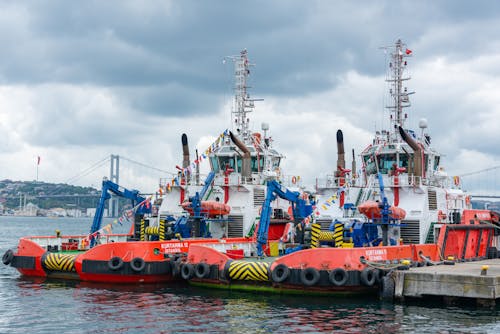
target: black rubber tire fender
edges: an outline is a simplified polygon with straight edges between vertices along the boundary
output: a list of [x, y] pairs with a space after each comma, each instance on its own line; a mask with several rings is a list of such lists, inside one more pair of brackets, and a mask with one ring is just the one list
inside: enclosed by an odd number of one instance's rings
[[117, 256], [113, 257], [108, 261], [108, 268], [113, 271], [115, 271], [120, 270], [123, 266], [124, 263], [122, 258]]
[[382, 284], [382, 280], [385, 276], [388, 273], [384, 270], [380, 269], [375, 269], [375, 284], [379, 285]]
[[348, 273], [342, 268], [336, 268], [330, 272], [329, 275], [329, 279], [330, 283], [336, 286], [343, 286], [347, 283], [349, 276], [348, 278]]
[[273, 270], [271, 274], [272, 281], [276, 283], [281, 283], [287, 280], [290, 275], [290, 270], [288, 266], [284, 264], [278, 264]]
[[4, 253], [2, 257], [2, 261], [4, 265], [9, 265], [12, 261], [14, 258], [14, 254], [12, 250], [10, 249]]
[[185, 280], [189, 280], [193, 277], [194, 273], [194, 269], [193, 265], [189, 263], [185, 263], [181, 268], [181, 277]]
[[300, 272], [300, 278], [302, 283], [307, 286], [311, 286], [316, 285], [320, 278], [320, 274], [317, 269], [312, 267], [308, 267]]
[[195, 271], [194, 273], [196, 277], [201, 279], [206, 278], [210, 275], [210, 266], [206, 263], [197, 263], [195, 267]]
[[181, 272], [181, 268], [182, 264], [181, 259], [179, 259], [174, 261], [172, 260], [170, 261], [171, 267], [171, 272], [173, 277], [179, 277]]
[[369, 287], [373, 286], [376, 280], [377, 276], [374, 270], [373, 270], [369, 268], [366, 268], [362, 270], [360, 274], [360, 280], [362, 284]]
[[380, 299], [387, 301], [391, 301], [394, 299], [395, 291], [395, 283], [394, 279], [390, 276], [383, 276], [381, 280], [379, 293]]
[[130, 261], [130, 266], [133, 271], [138, 272], [139, 272], [145, 269], [146, 263], [143, 258], [138, 257], [134, 258]]

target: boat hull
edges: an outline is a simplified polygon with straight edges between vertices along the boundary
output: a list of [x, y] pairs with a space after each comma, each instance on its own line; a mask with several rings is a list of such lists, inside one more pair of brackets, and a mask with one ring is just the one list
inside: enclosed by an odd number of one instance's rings
[[53, 251], [50, 245], [61, 239], [78, 240], [79, 236], [56, 237], [28, 237], [20, 239], [17, 250], [8, 264], [16, 268], [23, 276], [32, 277], [41, 277], [76, 280], [92, 282], [121, 283], [155, 283], [179, 281], [179, 259], [188, 252], [190, 245], [195, 244], [217, 244], [221, 250], [230, 249], [235, 247], [242, 248], [249, 248], [253, 241], [248, 238], [208, 239], [198, 239], [155, 241], [121, 241], [101, 244], [87, 250]]
[[235, 260], [212, 248], [201, 245], [191, 245], [185, 262], [181, 270], [182, 278], [194, 285], [223, 289], [246, 291], [322, 295], [373, 293], [390, 289], [392, 278], [385, 275], [396, 269], [402, 270], [415, 266], [446, 264], [445, 259], [453, 259], [447, 261], [467, 261], [485, 259], [493, 234], [493, 229], [490, 225], [460, 224], [456, 225], [442, 225], [438, 243], [428, 244], [410, 244], [390, 246], [343, 248], [339, 247], [313, 248], [296, 251], [280, 257], [259, 259], [255, 258]]

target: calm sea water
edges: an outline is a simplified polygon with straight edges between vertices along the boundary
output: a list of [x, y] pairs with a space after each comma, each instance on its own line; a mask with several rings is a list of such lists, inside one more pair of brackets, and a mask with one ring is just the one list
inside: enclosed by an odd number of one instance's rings
[[[172, 286], [148, 285], [123, 286], [24, 278], [14, 269], [0, 264], [0, 333], [88, 333], [92, 332], [145, 333], [179, 333], [206, 332], [229, 333], [331, 332], [346, 333], [500, 333], [500, 308], [490, 309], [477, 309], [473, 307], [448, 307], [443, 305], [383, 303], [375, 299], [302, 298], [297, 296], [259, 295], [202, 289], [181, 285]], [[84, 234], [90, 229], [91, 219], [0, 217], [0, 256], [9, 248], [15, 248], [19, 237], [26, 235], [41, 235], [54, 234], [57, 228], [64, 234]], [[120, 232], [127, 231], [125, 225]]]

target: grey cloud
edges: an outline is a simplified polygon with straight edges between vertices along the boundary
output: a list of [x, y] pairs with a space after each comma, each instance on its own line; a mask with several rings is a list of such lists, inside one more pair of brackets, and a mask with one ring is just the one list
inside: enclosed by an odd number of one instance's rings
[[[7, 32], [0, 37], [4, 47], [4, 61], [0, 63], [0, 80], [6, 85], [29, 85], [62, 84], [108, 90], [118, 104], [120, 112], [101, 118], [80, 116], [77, 110], [85, 106], [76, 102], [64, 91], [59, 91], [51, 103], [38, 103], [34, 106], [39, 114], [31, 129], [23, 130], [29, 141], [41, 145], [55, 145], [62, 142], [71, 145], [127, 144], [137, 140], [139, 133], [152, 118], [158, 123], [169, 117], [186, 117], [205, 114], [221, 107], [221, 96], [230, 94], [230, 65], [222, 66], [222, 58], [247, 47], [251, 61], [258, 64], [251, 75], [252, 94], [257, 97], [264, 95], [298, 98], [329, 90], [339, 85], [338, 78], [353, 68], [364, 76], [378, 77], [384, 73], [384, 56], [379, 46], [392, 44], [396, 38], [403, 38], [416, 53], [412, 66], [442, 55], [465, 57], [481, 53], [486, 48], [497, 53], [498, 5], [490, 2], [422, 1], [380, 1], [334, 1], [257, 1], [251, 2], [229, 1], [182, 1], [125, 2], [121, 1], [90, 1], [75, 3], [66, 1], [28, 2], [0, 5], [14, 19], [0, 15], [0, 28]], [[422, 116], [432, 118], [437, 125], [447, 120], [442, 111], [445, 104], [457, 112], [451, 121], [458, 122], [468, 109], [460, 101], [436, 100], [427, 102], [421, 97]], [[444, 131], [435, 135], [436, 141], [450, 135]], [[129, 115], [139, 123], [123, 121]], [[355, 92], [360, 97], [374, 92]], [[93, 110], [96, 116], [106, 110]], [[372, 121], [362, 120], [364, 125]]]

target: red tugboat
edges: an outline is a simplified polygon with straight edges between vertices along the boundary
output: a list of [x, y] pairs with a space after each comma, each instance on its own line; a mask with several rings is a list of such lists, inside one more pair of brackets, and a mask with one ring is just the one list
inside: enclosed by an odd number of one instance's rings
[[[259, 214], [259, 207], [265, 195], [267, 180], [285, 178], [279, 168], [283, 156], [273, 148], [272, 141], [267, 132], [270, 127], [265, 123], [262, 127], [264, 134], [250, 131], [248, 113], [253, 111], [254, 103], [247, 91], [247, 80], [250, 64], [247, 57], [247, 51], [243, 50], [238, 56], [229, 57], [235, 64], [235, 103], [231, 115], [233, 123], [232, 131], [226, 130], [217, 139], [202, 155], [196, 157], [195, 163], [190, 163], [187, 136], [182, 135], [183, 161], [178, 177], [168, 182], [161, 182], [163, 195], [152, 203], [135, 191], [122, 188], [117, 184], [107, 180], [103, 181], [101, 200], [89, 235], [70, 236], [66, 235], [21, 237], [16, 251], [9, 250], [2, 257], [3, 264], [15, 267], [24, 276], [48, 277], [99, 282], [126, 283], [145, 283], [164, 282], [179, 279], [180, 260], [192, 244], [210, 244], [221, 252], [239, 256], [241, 251], [250, 256], [255, 251], [252, 237]], [[111, 234], [108, 226], [101, 226], [105, 201], [110, 198], [110, 193], [130, 199], [134, 208], [129, 218], [133, 221], [130, 234], [124, 235]], [[270, 229], [279, 239], [285, 227], [287, 203], [277, 203], [273, 209], [275, 218]], [[211, 171], [203, 183], [199, 181], [198, 163], [203, 159], [210, 160]]]
[[[395, 98], [391, 110], [391, 130], [378, 133], [370, 146], [363, 151], [363, 175], [354, 177], [356, 168], [351, 171], [345, 168], [342, 131], [337, 132], [339, 155], [338, 170], [328, 186], [318, 186], [317, 203], [312, 203], [297, 192], [291, 191], [274, 181], [267, 181], [268, 188], [256, 237], [256, 257], [232, 258], [208, 245], [192, 245], [181, 269], [182, 277], [192, 284], [219, 288], [292, 293], [337, 294], [375, 291], [389, 281], [385, 275], [393, 269], [445, 263], [449, 261], [465, 261], [497, 257], [498, 238], [494, 232], [498, 220], [489, 210], [471, 210], [469, 197], [461, 190], [457, 182], [450, 183], [448, 176], [439, 168], [440, 155], [430, 147], [430, 137], [423, 133], [428, 123], [421, 120], [422, 137], [418, 138], [413, 131], [404, 129], [405, 116], [401, 111], [409, 105], [409, 94], [402, 84], [406, 57], [411, 55], [399, 39], [393, 49], [390, 70], [391, 95]], [[294, 223], [291, 229], [293, 236], [284, 235], [279, 254], [273, 251], [272, 243], [268, 243], [269, 207], [277, 196], [292, 203]], [[319, 199], [327, 198], [323, 205]]]
[[[392, 269], [443, 263], [443, 259], [464, 260], [485, 259], [494, 239], [494, 230], [490, 213], [485, 210], [465, 210], [463, 220], [458, 224], [442, 224], [436, 243], [426, 244], [401, 244], [391, 245], [389, 236], [401, 227], [400, 220], [392, 217], [391, 208], [385, 196], [381, 175], [380, 175], [382, 201], [379, 206], [381, 218], [364, 221], [353, 220], [348, 231], [344, 231], [343, 240], [350, 239], [350, 245], [336, 243], [334, 232], [321, 232], [319, 224], [314, 223], [307, 227], [303, 219], [312, 213], [312, 205], [301, 197], [300, 193], [284, 189], [275, 181], [269, 181], [267, 196], [263, 207], [256, 238], [257, 257], [235, 259], [215, 249], [210, 245], [191, 245], [186, 262], [181, 265], [181, 277], [196, 285], [232, 289], [295, 293], [334, 294], [376, 292], [381, 285], [385, 275]], [[277, 196], [291, 202], [295, 220], [295, 243], [288, 245], [282, 256], [269, 256], [271, 252], [267, 238], [269, 223], [269, 205]], [[367, 243], [372, 246], [360, 246]]]
[[[26, 276], [58, 278], [98, 282], [127, 283], [149, 283], [164, 282], [178, 279], [179, 261], [181, 254], [186, 253], [191, 244], [222, 244], [221, 249], [238, 247], [244, 249], [249, 242], [249, 238], [227, 238], [223, 239], [201, 238], [189, 238], [192, 232], [192, 224], [202, 212], [195, 209], [196, 215], [191, 217], [183, 217], [177, 221], [179, 234], [189, 236], [185, 239], [179, 237], [172, 239], [172, 232], [162, 231], [165, 227], [162, 222], [159, 230], [152, 227], [145, 227], [144, 215], [151, 213], [151, 204], [135, 190], [127, 190], [108, 180], [104, 180], [101, 198], [89, 235], [67, 236], [58, 235], [25, 237], [20, 239], [16, 253], [9, 249], [2, 257], [3, 264], [15, 267], [22, 274]], [[106, 200], [110, 198], [110, 193], [130, 199], [135, 209], [131, 233], [119, 235], [105, 233], [109, 226], [101, 227], [102, 217]], [[202, 189], [202, 195], [210, 186], [214, 174], [210, 174], [206, 181], [206, 187]], [[191, 198], [196, 204], [196, 197]]]

